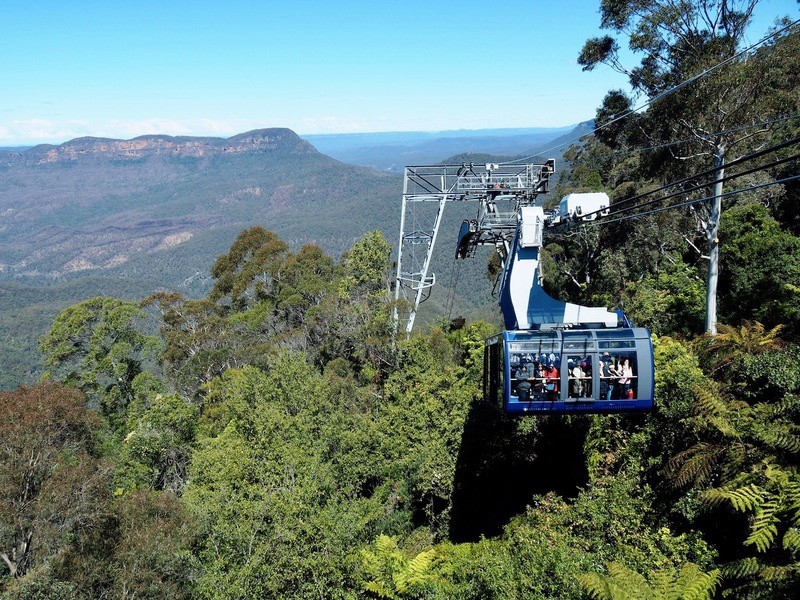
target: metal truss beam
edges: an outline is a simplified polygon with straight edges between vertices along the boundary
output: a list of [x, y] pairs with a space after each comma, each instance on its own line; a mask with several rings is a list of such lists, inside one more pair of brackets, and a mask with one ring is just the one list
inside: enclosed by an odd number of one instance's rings
[[431, 271], [433, 253], [447, 202], [476, 202], [480, 205], [477, 218], [471, 232], [470, 245], [492, 244], [497, 245], [508, 241], [516, 230], [519, 207], [534, 204], [538, 195], [549, 191], [549, 180], [554, 172], [554, 159], [541, 164], [518, 164], [512, 165], [488, 164], [477, 166], [473, 164], [424, 166], [409, 166], [405, 168], [395, 291], [395, 332], [399, 329], [402, 311], [407, 335], [411, 333], [419, 306], [429, 295], [437, 277]]

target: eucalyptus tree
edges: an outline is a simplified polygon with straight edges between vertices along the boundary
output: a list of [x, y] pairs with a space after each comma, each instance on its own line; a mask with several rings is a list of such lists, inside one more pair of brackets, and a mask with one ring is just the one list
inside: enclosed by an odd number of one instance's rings
[[[617, 35], [590, 39], [585, 43], [578, 60], [586, 71], [602, 63], [628, 76], [634, 93], [644, 95], [649, 105], [647, 113], [633, 118], [640, 139], [665, 148], [651, 155], [650, 167], [663, 177], [679, 175], [682, 180], [693, 170], [707, 171], [710, 159], [715, 175], [711, 199], [696, 214], [698, 229], [704, 234], [707, 244], [706, 330], [715, 335], [717, 326], [717, 294], [720, 222], [725, 166], [731, 155], [745, 153], [768, 140], [769, 119], [786, 110], [767, 101], [771, 90], [760, 81], [770, 61], [742, 50], [746, 32], [758, 0], [600, 0], [601, 26]], [[602, 138], [620, 135], [622, 116], [631, 113], [632, 101], [620, 102], [620, 91], [613, 91], [607, 96], [601, 118], [608, 124]], [[640, 60], [638, 65], [627, 67], [622, 59], [618, 38], [627, 38], [629, 48]], [[619, 111], [612, 115], [608, 109], [614, 107]]]
[[96, 451], [97, 434], [101, 426], [100, 419], [85, 408], [85, 397], [78, 391], [51, 382], [0, 394], [0, 472], [0, 593], [6, 577], [21, 578], [31, 569], [46, 564], [62, 550], [68, 539], [78, 528], [96, 526], [107, 488]]
[[127, 406], [134, 396], [134, 380], [143, 370], [148, 361], [154, 359], [160, 349], [160, 340], [147, 331], [146, 315], [137, 303], [106, 297], [95, 297], [66, 308], [56, 317], [48, 333], [40, 339], [40, 347], [47, 370], [44, 378], [57, 380], [82, 390], [88, 397], [90, 404], [98, 404], [114, 428], [119, 428], [125, 422]]

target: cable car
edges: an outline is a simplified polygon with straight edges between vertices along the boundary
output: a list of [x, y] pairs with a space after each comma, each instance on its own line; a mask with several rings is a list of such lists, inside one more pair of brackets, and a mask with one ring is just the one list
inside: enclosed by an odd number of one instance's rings
[[[562, 413], [619, 413], [648, 411], [653, 407], [654, 375], [652, 343], [648, 329], [635, 327], [621, 311], [614, 312], [602, 307], [590, 307], [559, 301], [544, 293], [540, 257], [546, 230], [561, 231], [608, 214], [609, 198], [605, 193], [576, 193], [565, 196], [556, 210], [546, 214], [538, 196], [549, 192], [549, 181], [555, 171], [555, 160], [549, 159], [543, 164], [488, 163], [482, 168], [473, 164], [406, 167], [405, 174], [395, 298], [412, 300], [405, 332], [411, 333], [417, 308], [428, 295], [436, 277], [428, 274], [433, 248], [447, 202], [479, 202], [478, 218], [463, 221], [459, 231], [454, 260], [473, 258], [479, 246], [493, 245], [502, 262], [499, 298], [505, 331], [485, 341], [483, 389], [485, 399], [512, 415]], [[406, 220], [408, 206], [421, 210], [426, 206], [435, 209], [435, 214]], [[399, 320], [398, 308], [394, 310], [395, 326]]]
[[652, 410], [654, 393], [653, 351], [650, 333], [647, 329], [634, 327], [621, 311], [609, 311], [603, 307], [587, 307], [552, 299], [542, 288], [539, 258], [546, 221], [542, 207], [526, 206], [519, 209], [518, 226], [512, 244], [504, 258], [500, 292], [500, 304], [505, 323], [505, 331], [486, 340], [484, 363], [484, 398], [510, 414], [597, 413], [639, 412]]
[[505, 331], [486, 340], [484, 358], [484, 399], [510, 414], [599, 413], [641, 412], [652, 410], [654, 391], [653, 355], [650, 332], [645, 328], [623, 327], [606, 329], [541, 330]]

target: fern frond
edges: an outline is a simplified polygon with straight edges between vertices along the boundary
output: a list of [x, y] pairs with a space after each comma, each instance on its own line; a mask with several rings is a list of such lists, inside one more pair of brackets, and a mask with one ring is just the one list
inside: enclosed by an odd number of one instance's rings
[[650, 585], [652, 589], [651, 597], [661, 599], [668, 599], [673, 597], [675, 586], [674, 578], [671, 572], [667, 570], [660, 570], [650, 574]]
[[743, 578], [755, 575], [759, 573], [763, 567], [763, 565], [756, 557], [748, 557], [725, 565], [722, 570], [724, 577]]
[[401, 572], [397, 573], [393, 577], [397, 591], [402, 595], [416, 587], [431, 582], [435, 576], [432, 572], [431, 568], [437, 556], [436, 549], [432, 549], [419, 554], [409, 561]]
[[718, 489], [714, 488], [704, 492], [701, 497], [702, 504], [708, 507], [716, 507], [728, 500], [728, 496]]
[[769, 429], [755, 431], [756, 437], [772, 448], [786, 451], [795, 454], [800, 453], [800, 434], [798, 434], [796, 427], [790, 425], [777, 423], [772, 421]]
[[643, 590], [648, 587], [647, 581], [642, 575], [620, 563], [612, 562], [607, 565], [608, 570], [610, 575], [620, 587], [627, 591]]
[[784, 326], [781, 323], [767, 332], [762, 323], [755, 321], [744, 321], [740, 329], [723, 324], [718, 325], [719, 331], [711, 346], [712, 350], [718, 352], [727, 351], [724, 357], [730, 359], [743, 354], [755, 354], [767, 350], [781, 347], [784, 343], [779, 335]]
[[576, 576], [580, 584], [587, 592], [592, 599], [597, 600], [611, 600], [618, 597], [618, 590], [606, 576], [598, 573], [584, 573]]
[[398, 597], [390, 590], [385, 587], [379, 583], [375, 581], [370, 581], [363, 584], [365, 590], [374, 594], [381, 598], [394, 599]]
[[397, 539], [391, 536], [380, 534], [376, 540], [375, 543], [377, 554], [382, 555], [386, 555], [398, 550], [399, 549]]
[[776, 538], [778, 533], [777, 525], [779, 521], [777, 514], [779, 509], [777, 498], [771, 495], [769, 499], [763, 502], [756, 508], [755, 515], [755, 519], [751, 527], [751, 532], [744, 543], [747, 545], [753, 544], [761, 552], [765, 552]]
[[794, 527], [790, 527], [784, 535], [782, 542], [783, 548], [790, 551], [795, 552], [800, 551], [800, 529]]
[[791, 415], [800, 411], [800, 395], [796, 394], [787, 394], [777, 403], [771, 405], [773, 416], [778, 416]]
[[788, 481], [782, 486], [782, 490], [787, 508], [791, 511], [796, 512], [800, 512], [800, 475], [793, 468], [788, 474]]
[[579, 582], [595, 600], [647, 600], [652, 597], [652, 590], [643, 576], [619, 563], [612, 562], [606, 565], [609, 574], [593, 573], [587, 573], [576, 576]]
[[682, 488], [692, 483], [696, 485], [701, 484], [708, 479], [724, 454], [725, 448], [719, 445], [702, 442], [675, 455], [667, 464], [667, 473], [672, 479], [676, 487]]
[[754, 511], [761, 504], [766, 492], [754, 484], [750, 484], [737, 489], [725, 489], [715, 488], [704, 493], [703, 500], [713, 505], [719, 504], [723, 500], [729, 500], [735, 509], [741, 512]]
[[760, 573], [761, 578], [767, 581], [781, 580], [796, 576], [800, 570], [800, 563], [794, 563], [794, 564], [778, 566], [769, 566], [762, 569]]
[[[784, 324], [778, 324], [765, 334], [764, 334], [759, 342], [759, 346], [764, 350], [778, 348], [782, 347], [785, 343], [779, 334], [784, 328]], [[762, 324], [755, 322], [760, 326]], [[761, 331], [763, 331], [763, 324], [762, 327]]]
[[695, 401], [695, 414], [699, 416], [708, 418], [714, 416], [724, 416], [728, 411], [724, 401], [716, 392], [713, 388], [696, 385], [692, 390]]
[[637, 572], [617, 563], [607, 563], [608, 574], [590, 573], [580, 575], [576, 578], [594, 600], [710, 600], [722, 580], [722, 572], [718, 569], [706, 573], [693, 563], [685, 563], [676, 577], [670, 570], [661, 570], [651, 573], [648, 580]]
[[722, 575], [719, 569], [715, 569], [707, 573], [704, 572], [698, 567], [692, 563], [688, 563], [683, 566], [674, 590], [675, 594], [669, 597], [680, 598], [684, 600], [710, 600], [722, 580]]

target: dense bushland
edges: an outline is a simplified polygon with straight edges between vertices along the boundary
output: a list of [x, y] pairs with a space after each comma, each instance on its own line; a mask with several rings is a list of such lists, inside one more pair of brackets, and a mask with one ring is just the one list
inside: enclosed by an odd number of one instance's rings
[[[295, 251], [275, 233], [257, 227], [245, 230], [211, 268], [213, 288], [202, 300], [162, 291], [141, 303], [96, 296], [63, 310], [39, 342], [47, 369], [43, 383], [0, 394], [0, 593], [6, 598], [634, 598], [794, 598], [800, 586], [800, 382], [798, 189], [794, 183], [738, 194], [725, 204], [720, 233], [719, 334], [704, 336], [705, 278], [703, 211], [674, 210], [595, 229], [580, 228], [549, 243], [546, 280], [553, 294], [579, 302], [620, 307], [655, 333], [656, 405], [649, 415], [509, 418], [481, 402], [483, 340], [497, 330], [486, 322], [441, 321], [405, 340], [393, 337], [391, 277], [390, 247], [379, 232], [366, 233], [337, 261], [312, 244]], [[567, 154], [573, 165], [563, 190], [606, 188], [617, 202], [664, 183], [693, 163], [662, 149], [657, 159], [637, 149], [675, 123], [657, 109], [586, 139]], [[733, 66], [774, 78], [774, 95], [748, 97], [754, 109], [786, 110], [796, 57], [797, 34], [780, 37], [771, 48]], [[602, 2], [607, 25], [623, 30], [667, 3], [638, 3], [639, 12], [614, 13], [627, 3]], [[798, 134], [797, 122], [786, 120], [739, 141], [742, 152]], [[675, 72], [637, 71], [654, 95]], [[613, 92], [598, 117], [630, 104]], [[758, 173], [761, 180], [784, 178], [785, 164]], [[695, 108], [691, 98], [677, 98], [673, 107]]]

